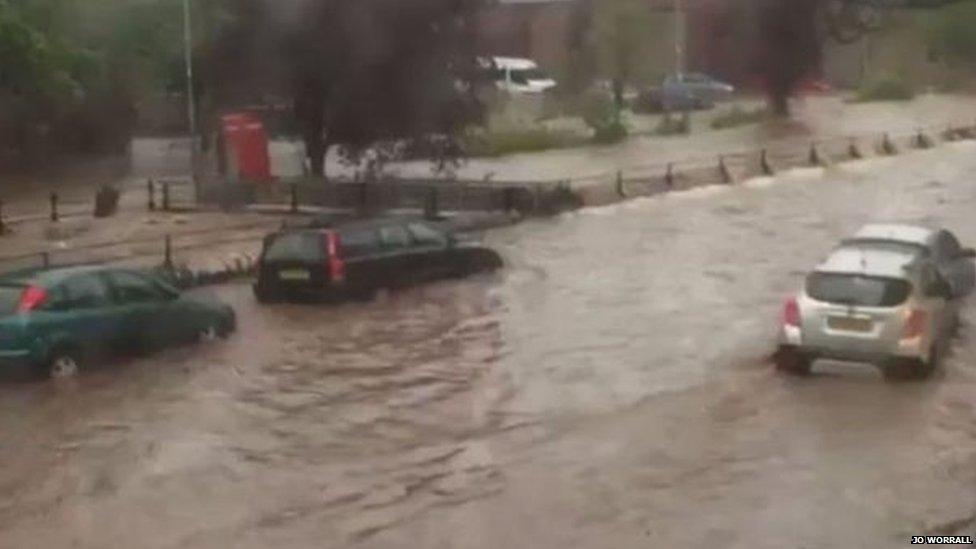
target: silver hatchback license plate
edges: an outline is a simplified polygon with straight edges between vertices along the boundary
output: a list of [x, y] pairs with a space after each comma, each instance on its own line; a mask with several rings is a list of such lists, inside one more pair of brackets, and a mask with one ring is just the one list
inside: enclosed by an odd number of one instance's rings
[[870, 332], [873, 327], [873, 323], [870, 319], [853, 317], [841, 317], [833, 316], [828, 318], [828, 327], [835, 330], [854, 332]]

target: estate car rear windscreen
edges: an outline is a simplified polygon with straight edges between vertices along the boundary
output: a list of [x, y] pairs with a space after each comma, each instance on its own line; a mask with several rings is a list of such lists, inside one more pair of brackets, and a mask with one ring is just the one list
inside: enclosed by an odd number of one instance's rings
[[851, 274], [823, 273], [813, 273], [807, 278], [806, 289], [809, 296], [816, 300], [831, 303], [858, 306], [881, 307], [890, 307], [900, 305], [906, 301], [911, 291], [911, 286], [909, 282], [899, 279]]
[[320, 233], [290, 233], [278, 236], [269, 244], [264, 254], [264, 260], [269, 262], [288, 261], [321, 262], [324, 256], [324, 248]]

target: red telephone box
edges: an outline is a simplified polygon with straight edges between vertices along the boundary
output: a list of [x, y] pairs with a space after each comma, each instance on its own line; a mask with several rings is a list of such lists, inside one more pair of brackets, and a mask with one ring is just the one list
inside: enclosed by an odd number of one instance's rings
[[223, 175], [230, 175], [236, 180], [252, 182], [270, 182], [271, 177], [268, 135], [263, 124], [259, 118], [249, 113], [235, 113], [222, 116], [219, 153], [221, 155], [220, 170]]

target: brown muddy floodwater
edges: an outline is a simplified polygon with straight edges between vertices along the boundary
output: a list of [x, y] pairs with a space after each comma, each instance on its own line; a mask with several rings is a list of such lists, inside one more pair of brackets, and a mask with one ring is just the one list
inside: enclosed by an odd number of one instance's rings
[[956, 350], [933, 381], [886, 384], [871, 368], [821, 364], [810, 379], [777, 376], [767, 363], [781, 301], [837, 239], [873, 219], [945, 224], [970, 245], [976, 243], [976, 143], [957, 143], [897, 158], [869, 160], [824, 170], [800, 170], [731, 187], [713, 187], [583, 211], [496, 231], [486, 236], [509, 263], [501, 273], [392, 293], [369, 303], [334, 307], [256, 306], [244, 284], [215, 289], [239, 310], [240, 332], [227, 341], [104, 365], [64, 384], [0, 384], [0, 547], [161, 548], [363, 547], [368, 548], [895, 547], [924, 532], [972, 534], [976, 499], [976, 440], [973, 302], [967, 302]]

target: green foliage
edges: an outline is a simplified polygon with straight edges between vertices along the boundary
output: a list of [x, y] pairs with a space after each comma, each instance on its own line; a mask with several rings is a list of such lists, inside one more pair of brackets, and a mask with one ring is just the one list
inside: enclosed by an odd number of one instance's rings
[[724, 113], [720, 114], [713, 119], [710, 124], [711, 128], [716, 129], [724, 129], [759, 123], [770, 116], [767, 109], [763, 107], [759, 107], [751, 109], [745, 109], [736, 105]]
[[611, 99], [605, 94], [597, 92], [593, 92], [585, 95], [579, 100], [577, 108], [579, 113], [586, 125], [595, 130], [610, 125], [619, 118], [618, 113]]
[[969, 2], [963, 2], [934, 11], [928, 18], [926, 38], [929, 51], [932, 55], [946, 60], [951, 64], [964, 64], [976, 61], [976, 28], [976, 4]]
[[593, 142], [600, 144], [611, 144], [620, 142], [626, 139], [629, 133], [628, 128], [618, 119], [605, 126], [600, 127], [595, 129], [593, 138]]
[[593, 141], [602, 144], [606, 144], [620, 142], [628, 136], [628, 129], [620, 118], [620, 113], [609, 96], [603, 93], [594, 92], [584, 95], [580, 100], [578, 110], [584, 121], [594, 132]]
[[882, 75], [875, 78], [864, 80], [858, 90], [855, 99], [856, 102], [884, 101], [907, 101], [914, 98], [915, 92], [913, 88], [904, 78], [894, 75]]
[[46, 152], [117, 149], [127, 142], [133, 121], [133, 106], [137, 99], [158, 89], [161, 70], [178, 51], [181, 26], [178, 3], [162, 0], [0, 0], [0, 152], [13, 152], [33, 156], [41, 153], [39, 146]]
[[645, 0], [601, 0], [596, 3], [594, 20], [595, 40], [599, 64], [605, 74], [612, 79], [625, 83], [629, 82], [638, 68], [643, 41], [650, 26], [651, 12]]

